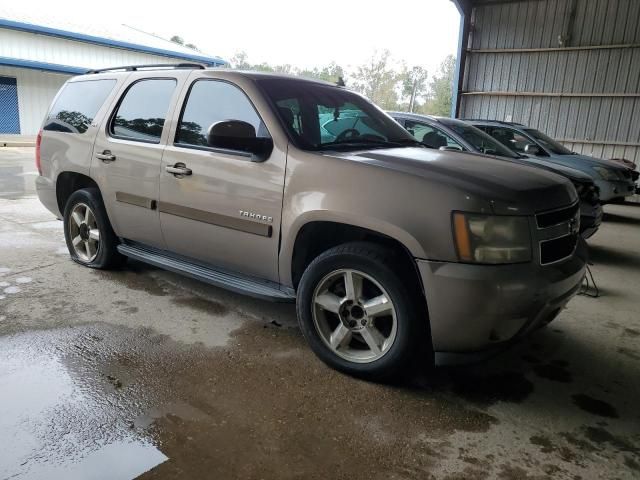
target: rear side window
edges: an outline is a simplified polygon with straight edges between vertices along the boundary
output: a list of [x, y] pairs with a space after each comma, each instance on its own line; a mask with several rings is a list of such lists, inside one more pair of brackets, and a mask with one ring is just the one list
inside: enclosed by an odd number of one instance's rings
[[58, 97], [45, 122], [44, 130], [81, 134], [87, 131], [96, 114], [116, 84], [116, 80], [110, 79], [82, 81], [67, 83]]
[[125, 93], [118, 106], [110, 126], [110, 133], [113, 137], [152, 143], [159, 143], [172, 96], [177, 82], [173, 79], [148, 79], [134, 82]]
[[245, 94], [237, 87], [224, 81], [208, 80], [198, 80], [192, 85], [181, 117], [176, 136], [176, 144], [200, 147], [204, 147], [208, 145], [207, 139], [209, 127], [216, 122], [227, 120], [239, 120], [247, 122], [255, 128], [257, 137], [269, 138], [269, 135], [264, 124]]

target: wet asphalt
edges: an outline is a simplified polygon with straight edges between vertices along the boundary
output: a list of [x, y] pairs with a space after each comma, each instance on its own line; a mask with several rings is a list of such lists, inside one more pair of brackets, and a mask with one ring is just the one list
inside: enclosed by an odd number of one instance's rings
[[105, 272], [82, 268], [68, 259], [61, 226], [38, 202], [34, 190], [33, 149], [0, 149], [0, 479], [127, 479], [206, 478], [279, 479], [302, 478], [401, 479], [640, 479], [640, 205], [607, 205], [604, 226], [589, 243], [600, 298], [577, 296], [553, 323], [501, 355], [473, 366], [439, 368], [429, 374], [417, 368], [414, 377], [398, 385], [378, 385], [356, 380], [330, 370], [312, 355], [297, 328], [294, 307], [250, 299], [132, 261], [121, 271]]

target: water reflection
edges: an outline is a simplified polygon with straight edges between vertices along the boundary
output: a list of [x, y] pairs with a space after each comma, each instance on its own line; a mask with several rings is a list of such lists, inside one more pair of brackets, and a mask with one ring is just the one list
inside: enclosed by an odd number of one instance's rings
[[37, 175], [33, 150], [19, 149], [0, 148], [0, 198], [19, 198], [26, 195], [31, 195], [35, 194], [35, 178]]
[[101, 478], [129, 480], [145, 472], [167, 459], [141, 431], [132, 429], [126, 418], [137, 414], [132, 402], [124, 400], [108, 377], [87, 375], [95, 361], [78, 338], [69, 338], [59, 332], [36, 332], [0, 338], [0, 442], [3, 446], [0, 458], [0, 478], [48, 480], [54, 478], [74, 479]]

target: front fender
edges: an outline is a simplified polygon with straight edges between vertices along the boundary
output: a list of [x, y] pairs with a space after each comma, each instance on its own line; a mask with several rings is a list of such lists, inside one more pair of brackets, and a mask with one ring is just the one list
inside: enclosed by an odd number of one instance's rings
[[284, 229], [280, 252], [279, 265], [281, 282], [288, 286], [293, 286], [292, 271], [292, 262], [294, 246], [299, 233], [305, 225], [314, 222], [332, 222], [367, 229], [394, 239], [404, 246], [414, 258], [425, 258], [425, 252], [417, 239], [408, 232], [390, 223], [377, 218], [359, 215], [358, 216], [342, 211], [316, 209], [306, 211], [291, 218], [291, 223]]

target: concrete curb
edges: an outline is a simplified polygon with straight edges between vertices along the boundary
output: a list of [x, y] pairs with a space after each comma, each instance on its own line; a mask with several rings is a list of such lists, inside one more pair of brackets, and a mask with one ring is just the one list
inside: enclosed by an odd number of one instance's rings
[[28, 135], [15, 135], [17, 136], [0, 137], [0, 147], [34, 147], [36, 142], [36, 137]]

